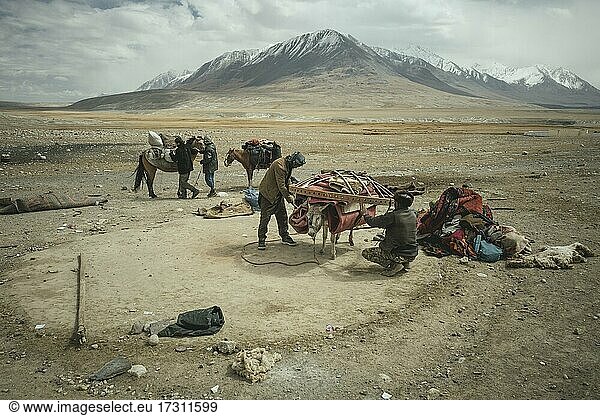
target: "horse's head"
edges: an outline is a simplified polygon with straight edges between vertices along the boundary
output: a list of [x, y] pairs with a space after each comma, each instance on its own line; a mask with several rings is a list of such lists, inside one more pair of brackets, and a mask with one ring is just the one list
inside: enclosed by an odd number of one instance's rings
[[310, 204], [307, 214], [308, 222], [308, 233], [314, 240], [318, 232], [320, 231], [324, 224], [326, 212], [328, 205], [318, 204]]
[[224, 164], [226, 167], [230, 165], [235, 159], [236, 161], [235, 152], [234, 154], [235, 149], [234, 148], [230, 148], [228, 152], [224, 161]]

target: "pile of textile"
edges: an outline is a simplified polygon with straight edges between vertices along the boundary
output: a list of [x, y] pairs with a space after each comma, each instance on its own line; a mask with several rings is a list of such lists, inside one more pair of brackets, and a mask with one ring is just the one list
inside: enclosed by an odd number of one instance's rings
[[420, 212], [417, 217], [417, 239], [427, 254], [434, 255], [439, 257], [452, 254], [488, 262], [493, 262], [519, 254], [527, 254], [531, 252], [530, 243], [528, 239], [516, 231], [513, 227], [500, 225], [494, 221], [492, 211], [488, 205], [483, 203], [481, 195], [469, 188], [450, 187], [444, 191], [436, 202], [430, 205], [430, 209]]

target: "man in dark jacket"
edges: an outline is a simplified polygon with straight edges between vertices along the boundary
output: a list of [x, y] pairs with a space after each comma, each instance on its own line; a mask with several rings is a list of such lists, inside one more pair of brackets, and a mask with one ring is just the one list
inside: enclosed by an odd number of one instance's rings
[[278, 230], [283, 244], [295, 246], [296, 242], [290, 237], [288, 229], [288, 218], [285, 203], [286, 200], [293, 205], [294, 198], [289, 191], [289, 186], [292, 173], [292, 169], [302, 166], [306, 162], [304, 157], [299, 151], [287, 156], [279, 158], [272, 162], [269, 168], [266, 172], [260, 184], [258, 201], [261, 210], [258, 231], [258, 250], [265, 250], [268, 224], [272, 215], [275, 215], [278, 226]]
[[414, 210], [408, 208], [413, 204], [414, 197], [410, 194], [403, 191], [397, 191], [394, 195], [394, 199], [395, 209], [385, 214], [373, 217], [364, 214], [365, 222], [372, 227], [385, 228], [385, 238], [381, 241], [378, 247], [367, 248], [362, 251], [362, 256], [369, 261], [377, 263], [381, 265], [385, 268], [381, 274], [388, 276], [393, 276], [398, 272], [402, 270], [407, 271], [410, 267], [410, 262], [414, 260], [418, 253], [418, 245], [416, 239], [416, 215]]
[[172, 159], [176, 162], [179, 175], [179, 181], [178, 196], [181, 200], [187, 198], [187, 190], [192, 191], [192, 198], [196, 198], [200, 191], [192, 185], [188, 183], [190, 172], [193, 171], [193, 162], [190, 145], [184, 142], [182, 138], [176, 135], [175, 142], [177, 146], [175, 150], [170, 152]]
[[203, 154], [203, 158], [200, 162], [202, 165], [203, 172], [205, 177], [205, 182], [210, 189], [209, 194], [208, 192], [207, 197], [211, 197], [216, 196], [214, 179], [215, 175], [215, 171], [218, 170], [218, 158], [215, 144], [208, 136], [204, 136], [203, 139], [204, 149], [199, 152]]

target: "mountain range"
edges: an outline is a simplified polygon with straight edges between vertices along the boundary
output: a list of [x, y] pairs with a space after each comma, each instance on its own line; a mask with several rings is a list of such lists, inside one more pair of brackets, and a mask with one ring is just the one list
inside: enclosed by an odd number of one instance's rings
[[[364, 44], [350, 35], [344, 35], [334, 30], [326, 29], [301, 35], [261, 50], [254, 49], [228, 52], [204, 64], [193, 72], [176, 73], [172, 70], [144, 83], [134, 92], [83, 100], [71, 106], [78, 108], [142, 107], [152, 101], [147, 94], [159, 92], [163, 100], [162, 107], [184, 105], [194, 92], [227, 94], [242, 91], [246, 93], [267, 89], [272, 92], [310, 93], [316, 91], [334, 94], [360, 87], [360, 91], [374, 91], [398, 97], [410, 96], [415, 103], [415, 96], [425, 97], [431, 95], [441, 102], [456, 97], [472, 101], [482, 100], [531, 105], [553, 108], [600, 108], [600, 91], [579, 76], [563, 68], [552, 68], [542, 65], [523, 68], [514, 68], [499, 64], [484, 66], [462, 67], [431, 52], [416, 46], [394, 51]], [[175, 95], [180, 92], [180, 99]]]

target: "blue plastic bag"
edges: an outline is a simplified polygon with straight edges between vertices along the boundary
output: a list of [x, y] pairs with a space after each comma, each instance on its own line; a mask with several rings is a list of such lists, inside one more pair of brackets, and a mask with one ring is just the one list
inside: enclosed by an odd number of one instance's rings
[[486, 262], [495, 262], [501, 259], [503, 253], [501, 249], [495, 245], [486, 241], [481, 235], [477, 235], [475, 240], [474, 249], [477, 254], [477, 259]]

